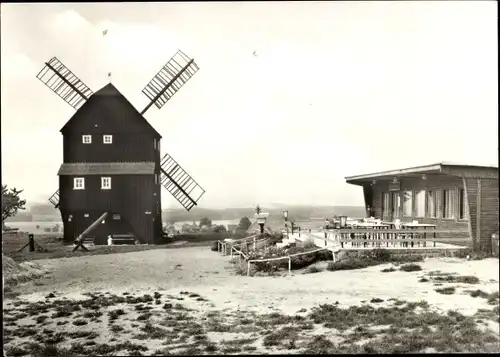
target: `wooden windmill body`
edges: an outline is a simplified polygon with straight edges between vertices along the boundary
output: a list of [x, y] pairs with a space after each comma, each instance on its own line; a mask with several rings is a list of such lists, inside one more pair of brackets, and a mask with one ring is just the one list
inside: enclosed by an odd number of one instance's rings
[[161, 185], [168, 190], [187, 211], [191, 210], [205, 192], [183, 168], [169, 155], [160, 156], [161, 136], [142, 115], [154, 104], [160, 109], [199, 69], [194, 61], [179, 50], [141, 91], [151, 100], [141, 113], [110, 83], [94, 93], [55, 57], [48, 61], [37, 77], [77, 111], [60, 130], [63, 136], [63, 162], [59, 170], [59, 188], [48, 200], [60, 210], [64, 228], [64, 240], [73, 241], [91, 226], [95, 244], [106, 244], [109, 236], [132, 236], [141, 243], [156, 244], [163, 235], [161, 212]]

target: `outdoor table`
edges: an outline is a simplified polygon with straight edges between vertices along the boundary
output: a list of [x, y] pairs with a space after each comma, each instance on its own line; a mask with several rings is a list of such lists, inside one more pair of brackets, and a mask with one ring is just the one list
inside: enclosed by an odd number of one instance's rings
[[[414, 229], [423, 228], [425, 229], [423, 230], [427, 230], [427, 228], [430, 228], [434, 230], [436, 229], [436, 225], [431, 224], [419, 223], [403, 223], [401, 224], [402, 228]], [[427, 237], [426, 233], [424, 233], [424, 239], [428, 238]], [[424, 240], [423, 246], [426, 247], [426, 243]], [[413, 241], [412, 243], [411, 241], [411, 247], [415, 246], [414, 245]], [[413, 234], [412, 233], [411, 238], [413, 238]], [[420, 246], [420, 242], [418, 242], [419, 247]], [[435, 232], [434, 234], [434, 239], [435, 237]], [[435, 247], [435, 243], [434, 241], [434, 245]]]

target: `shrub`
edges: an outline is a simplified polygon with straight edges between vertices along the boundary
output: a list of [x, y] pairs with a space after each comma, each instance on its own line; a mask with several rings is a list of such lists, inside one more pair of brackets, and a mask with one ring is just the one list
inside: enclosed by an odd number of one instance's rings
[[377, 264], [372, 261], [360, 259], [358, 258], [352, 258], [344, 260], [335, 262], [329, 262], [326, 269], [330, 271], [345, 270], [360, 269], [368, 267]]
[[[332, 259], [332, 253], [326, 249], [321, 251], [316, 251], [312, 253], [293, 257], [291, 259], [291, 269], [294, 270], [303, 268], [319, 261], [329, 260]], [[270, 258], [283, 257], [299, 253], [306, 253], [308, 249], [301, 247], [294, 247], [287, 249], [272, 247], [263, 253], [251, 252], [248, 258], [252, 260], [266, 259]], [[279, 260], [264, 262], [256, 262], [252, 265], [255, 269], [257, 271], [272, 273], [277, 271], [280, 269], [288, 269], [288, 258]]]
[[313, 239], [311, 238], [307, 238], [301, 245], [302, 247], [306, 249], [316, 248], [316, 246]]
[[417, 271], [421, 271], [422, 269], [420, 265], [416, 264], [406, 264], [400, 267], [401, 272], [402, 271], [409, 272]]
[[390, 262], [393, 258], [391, 255], [390, 251], [383, 249], [374, 249], [369, 253], [367, 254], [369, 258], [375, 261], [382, 262]]
[[306, 269], [305, 273], [308, 274], [313, 273], [317, 273], [322, 271], [323, 270], [316, 266], [310, 266]]
[[218, 249], [218, 241], [213, 241], [215, 242], [212, 242], [211, 246], [210, 250], [211, 248], [211, 251], [218, 251], [219, 247]]
[[393, 272], [397, 270], [393, 267], [389, 267], [391, 268], [386, 268], [380, 271], [383, 272]]

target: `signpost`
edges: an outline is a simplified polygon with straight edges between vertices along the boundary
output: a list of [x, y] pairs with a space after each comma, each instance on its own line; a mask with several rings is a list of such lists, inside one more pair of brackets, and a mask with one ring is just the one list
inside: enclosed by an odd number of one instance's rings
[[255, 214], [255, 216], [257, 219], [257, 223], [259, 224], [260, 228], [260, 233], [263, 234], [264, 232], [264, 226], [266, 222], [268, 217], [269, 217], [269, 213], [265, 212], [260, 212], [260, 208], [259, 211], [259, 212]]
[[287, 210], [283, 210], [282, 213], [285, 220], [285, 226], [287, 235], [287, 239], [289, 238], [288, 225], [288, 212]]

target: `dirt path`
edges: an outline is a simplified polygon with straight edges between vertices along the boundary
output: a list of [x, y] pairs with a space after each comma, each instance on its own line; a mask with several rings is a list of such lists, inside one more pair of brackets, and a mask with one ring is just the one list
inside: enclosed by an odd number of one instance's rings
[[223, 257], [206, 247], [191, 247], [172, 250], [153, 250], [116, 254], [85, 256], [57, 259], [37, 260], [36, 262], [52, 272], [51, 276], [33, 284], [23, 286], [18, 290], [23, 294], [37, 293], [42, 294], [55, 290], [59, 292], [91, 291], [98, 290], [105, 291], [109, 290], [118, 291], [160, 289], [170, 289], [180, 287], [203, 285], [218, 285], [235, 278], [232, 274], [227, 257]]

